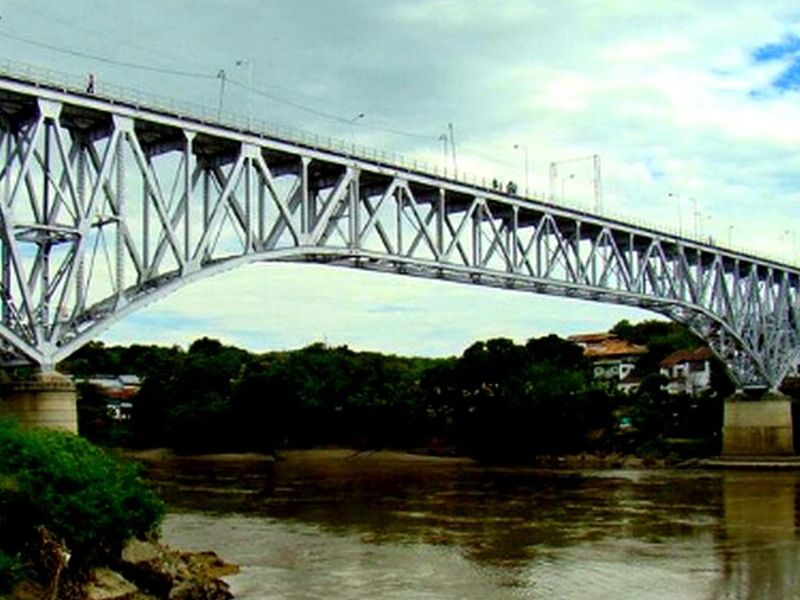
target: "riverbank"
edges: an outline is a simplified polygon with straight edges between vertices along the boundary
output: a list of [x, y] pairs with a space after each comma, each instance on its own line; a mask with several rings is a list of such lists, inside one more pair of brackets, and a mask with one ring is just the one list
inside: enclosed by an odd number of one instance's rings
[[[373, 450], [361, 451], [350, 448], [324, 448], [284, 450], [272, 455], [249, 453], [179, 454], [168, 448], [153, 448], [144, 450], [114, 449], [115, 453], [124, 458], [150, 463], [181, 461], [219, 463], [249, 463], [289, 461], [307, 463], [329, 463], [357, 461], [362, 464], [382, 465], [423, 463], [479, 466], [483, 463], [466, 456], [454, 456], [393, 450]], [[651, 469], [675, 467], [688, 461], [681, 459], [639, 457], [631, 455], [612, 454], [600, 455], [585, 453], [560, 456], [554, 455], [540, 456], [526, 462], [514, 463], [514, 467], [556, 469]]]

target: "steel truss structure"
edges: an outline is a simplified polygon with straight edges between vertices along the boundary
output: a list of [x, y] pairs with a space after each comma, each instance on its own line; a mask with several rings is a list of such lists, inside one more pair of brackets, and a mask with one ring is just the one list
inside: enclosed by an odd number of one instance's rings
[[3, 364], [26, 362], [49, 368], [125, 315], [187, 283], [252, 261], [306, 261], [643, 307], [687, 325], [710, 344], [740, 387], [776, 387], [800, 357], [799, 272], [785, 265], [541, 201], [522, 198], [390, 164], [231, 128], [220, 124], [9, 77], [0, 77], [0, 206], [2, 321], [0, 325]]

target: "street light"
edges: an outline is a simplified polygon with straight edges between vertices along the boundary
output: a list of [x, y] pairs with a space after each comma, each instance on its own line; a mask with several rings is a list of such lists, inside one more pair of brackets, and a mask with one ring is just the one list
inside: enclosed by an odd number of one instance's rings
[[520, 149], [520, 148], [524, 150], [524, 154], [525, 194], [526, 197], [529, 196], [529, 172], [528, 149], [527, 145], [521, 144], [514, 144], [514, 149]]
[[458, 177], [457, 163], [456, 158], [456, 145], [454, 135], [454, 128], [452, 122], [448, 122], [448, 129], [450, 140], [450, 146], [452, 154], [453, 164], [454, 178]]
[[565, 200], [565, 183], [568, 179], [569, 180], [576, 178], [574, 173], [567, 176], [566, 176], [561, 179], [561, 200], [563, 204]]
[[712, 215], [710, 214], [700, 216], [700, 229], [701, 235], [705, 236], [706, 230], [708, 233], [708, 240], [710, 244], [714, 244], [713, 238]]
[[781, 237], [786, 236], [791, 236], [792, 244], [792, 261], [795, 262], [796, 252], [796, 237], [795, 232], [790, 230], [786, 229]]
[[682, 234], [682, 220], [681, 213], [680, 194], [676, 192], [669, 192], [667, 197], [672, 197], [676, 198], [676, 202], [678, 221], [678, 228], [679, 234]]
[[349, 119], [351, 137], [352, 153], [355, 154], [355, 123], [359, 120], [365, 118], [365, 113], [361, 112], [356, 115], [353, 118]]
[[226, 72], [223, 68], [218, 71], [216, 78], [220, 79], [220, 89], [218, 105], [217, 120], [221, 120], [221, 116], [223, 107], [223, 103], [225, 87], [226, 79]]
[[446, 178], [447, 176], [448, 151], [448, 136], [446, 133], [442, 133], [438, 138], [443, 144], [443, 173]]
[[235, 61], [235, 66], [240, 67], [247, 66], [248, 70], [248, 87], [246, 97], [245, 113], [249, 119], [250, 115], [251, 104], [251, 96], [253, 89], [253, 62], [248, 59], [239, 59]]
[[700, 213], [698, 209], [698, 205], [697, 201], [693, 196], [690, 199], [693, 205], [694, 233], [695, 240], [699, 237], [700, 217]]

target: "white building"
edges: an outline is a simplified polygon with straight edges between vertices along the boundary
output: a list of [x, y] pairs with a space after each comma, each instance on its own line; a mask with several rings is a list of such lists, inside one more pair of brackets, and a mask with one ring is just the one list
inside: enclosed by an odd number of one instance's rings
[[703, 346], [690, 350], [680, 350], [673, 353], [659, 363], [660, 373], [667, 378], [668, 382], [665, 388], [669, 394], [679, 394], [683, 393], [694, 396], [703, 393], [711, 388], [711, 362], [712, 354], [709, 348]]
[[585, 357], [591, 361], [593, 369], [593, 379], [606, 382], [625, 393], [630, 393], [637, 390], [641, 381], [634, 373], [637, 361], [644, 354], [648, 352], [647, 348], [619, 338], [612, 333], [594, 333], [570, 336], [569, 340], [581, 346]]

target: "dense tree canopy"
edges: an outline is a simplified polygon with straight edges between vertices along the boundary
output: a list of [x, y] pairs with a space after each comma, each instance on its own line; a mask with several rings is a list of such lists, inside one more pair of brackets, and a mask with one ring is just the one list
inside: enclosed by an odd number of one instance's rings
[[[135, 401], [132, 425], [103, 420], [103, 401], [87, 386], [82, 387], [81, 427], [84, 434], [108, 443], [127, 443], [142, 446], [169, 446], [183, 452], [242, 451], [272, 452], [280, 448], [343, 445], [364, 449], [385, 447], [466, 453], [490, 460], [521, 460], [534, 454], [591, 451], [631, 450], [658, 438], [687, 436], [714, 439], [719, 429], [719, 394], [703, 399], [668, 396], [657, 370], [658, 361], [674, 350], [698, 346], [698, 340], [679, 325], [655, 320], [633, 325], [622, 320], [612, 333], [651, 349], [637, 370], [645, 380], [640, 390], [628, 397], [593, 380], [591, 367], [580, 346], [554, 335], [530, 339], [523, 345], [502, 337], [474, 343], [458, 357], [439, 359], [401, 357], [316, 344], [294, 351], [254, 354], [209, 338], [198, 339], [187, 350], [152, 346], [108, 347], [92, 342], [60, 366], [75, 375], [135, 373], [145, 380]], [[620, 428], [622, 420], [633, 425]]]

